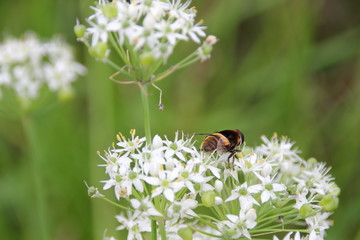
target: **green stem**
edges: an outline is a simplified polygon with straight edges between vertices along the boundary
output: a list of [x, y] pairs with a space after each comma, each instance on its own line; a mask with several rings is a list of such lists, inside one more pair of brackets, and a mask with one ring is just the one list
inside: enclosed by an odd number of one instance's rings
[[124, 210], [134, 212], [134, 209], [123, 206], [122, 205], [115, 202], [105, 197], [100, 198], [104, 200], [107, 202], [111, 203], [111, 204]]
[[150, 118], [149, 104], [148, 95], [148, 86], [144, 85], [140, 85], [141, 95], [143, 108], [144, 116], [144, 128], [146, 139], [147, 144], [150, 144], [151, 142], [151, 137]]
[[153, 240], [157, 240], [157, 222], [155, 220], [151, 220], [151, 239]]
[[35, 211], [34, 215], [37, 220], [37, 227], [40, 233], [37, 239], [45, 240], [50, 239], [49, 234], [48, 224], [49, 222], [46, 209], [46, 196], [43, 179], [42, 162], [41, 146], [40, 146], [33, 119], [28, 116], [27, 117], [23, 117], [22, 122], [23, 128], [26, 136], [27, 142], [29, 148], [30, 160], [30, 169], [32, 176], [34, 186], [35, 202]]

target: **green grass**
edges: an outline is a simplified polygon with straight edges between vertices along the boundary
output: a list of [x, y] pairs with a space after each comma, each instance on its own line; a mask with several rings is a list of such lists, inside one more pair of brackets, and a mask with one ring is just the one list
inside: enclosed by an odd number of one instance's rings
[[[272, 135], [275, 131], [280, 135], [286, 135], [297, 142], [304, 158], [314, 157], [332, 166], [331, 172], [342, 190], [339, 208], [334, 215], [334, 224], [326, 239], [360, 239], [360, 187], [358, 176], [360, 169], [360, 73], [360, 21], [358, 14], [359, 4], [356, 0], [332, 2], [323, 1], [257, 0], [200, 1], [194, 0], [198, 13], [208, 27], [207, 32], [215, 35], [221, 40], [215, 45], [211, 60], [199, 63], [178, 72], [158, 84], [163, 89], [165, 110], [161, 112], [157, 110], [158, 93], [155, 89], [151, 90], [150, 103], [152, 133], [173, 135], [176, 130], [192, 133], [237, 128], [244, 132], [248, 146], [259, 144], [261, 134]], [[100, 62], [95, 62], [81, 43], [76, 42], [72, 29], [78, 16], [82, 21], [89, 13], [88, 6], [92, 1], [59, 1], [0, 1], [0, 29], [2, 33], [18, 36], [31, 29], [47, 39], [54, 34], [60, 34], [73, 45], [79, 60], [89, 68], [89, 73], [75, 84], [76, 96], [72, 101], [58, 105], [34, 119], [43, 158], [43, 164], [49, 230], [52, 239], [101, 239], [106, 227], [109, 234], [120, 236], [114, 229], [117, 225], [114, 216], [119, 213], [104, 202], [88, 197], [84, 181], [99, 186], [105, 175], [96, 165], [102, 163], [95, 151], [108, 149], [118, 131], [126, 133], [132, 128], [136, 128], [139, 134], [144, 135], [140, 94], [136, 86], [116, 85], [107, 78], [114, 71]], [[6, 117], [0, 117], [0, 239], [36, 239], [39, 234], [33, 210], [34, 204], [34, 192], [30, 178], [29, 144], [19, 121]], [[185, 44], [177, 47], [185, 50], [191, 47]]]

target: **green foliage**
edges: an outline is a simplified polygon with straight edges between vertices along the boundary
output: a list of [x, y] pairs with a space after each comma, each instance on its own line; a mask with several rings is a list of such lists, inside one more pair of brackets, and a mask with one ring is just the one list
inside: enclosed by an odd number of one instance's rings
[[[359, 236], [360, 188], [358, 177], [360, 166], [360, 61], [360, 24], [358, 15], [359, 1], [337, 1], [245, 0], [209, 1], [192, 1], [202, 18], [206, 19], [207, 33], [216, 35], [220, 40], [215, 46], [210, 60], [189, 67], [176, 73], [159, 84], [163, 91], [164, 111], [157, 111], [158, 91], [152, 89], [150, 97], [152, 132], [172, 136], [177, 129], [188, 133], [200, 133], [239, 128], [244, 134], [248, 146], [256, 145], [261, 134], [272, 135], [275, 131], [280, 135], [288, 135], [303, 150], [302, 157], [313, 156], [320, 161], [327, 161], [332, 167], [331, 171], [341, 189], [338, 209], [334, 217], [334, 226], [328, 233], [327, 239], [354, 239]], [[126, 133], [133, 127], [144, 135], [140, 94], [136, 85], [118, 85], [107, 78], [115, 72], [100, 62], [95, 62], [82, 44], [76, 42], [73, 30], [76, 17], [88, 16], [90, 1], [61, 0], [0, 1], [0, 28], [3, 34], [18, 36], [27, 30], [32, 30], [49, 39], [53, 34], [61, 34], [74, 45], [78, 58], [89, 70], [87, 77], [80, 79], [75, 85], [75, 96], [71, 101], [57, 105], [33, 117], [42, 153], [45, 187], [51, 239], [101, 239], [105, 230], [120, 239], [121, 233], [112, 231], [116, 225], [114, 209], [96, 199], [89, 199], [84, 182], [101, 187], [99, 180], [103, 180], [105, 176], [97, 166], [102, 163], [95, 151], [105, 149], [114, 139], [118, 131]], [[0, 122], [0, 239], [36, 239], [37, 233], [32, 184], [29, 178], [29, 147], [33, 145], [26, 141], [20, 121], [6, 114], [1, 114]], [[181, 58], [181, 50], [192, 46], [178, 45], [179, 55], [174, 57], [174, 61]]]

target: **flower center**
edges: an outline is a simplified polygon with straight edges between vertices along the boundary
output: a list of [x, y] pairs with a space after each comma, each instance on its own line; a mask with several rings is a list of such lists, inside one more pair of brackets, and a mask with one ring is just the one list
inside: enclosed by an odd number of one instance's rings
[[181, 173], [181, 176], [185, 179], [187, 179], [189, 176], [189, 172], [185, 171]]
[[140, 211], [143, 212], [144, 212], [148, 210], [148, 206], [145, 204], [141, 204], [139, 208]]
[[166, 180], [164, 180], [161, 182], [161, 186], [166, 188], [169, 187], [170, 184], [168, 180], [164, 179]]
[[181, 205], [174, 205], [173, 208], [174, 212], [179, 213], [181, 210]]
[[121, 182], [122, 181], [122, 177], [120, 175], [116, 175], [115, 179], [117, 183], [118, 182]]
[[130, 180], [132, 180], [136, 179], [137, 175], [137, 173], [132, 171], [131, 171], [128, 176]]
[[274, 189], [273, 188], [272, 184], [266, 184], [265, 187], [265, 189], [270, 191]]
[[117, 160], [117, 158], [115, 157], [110, 157], [109, 160], [110, 162], [115, 163]]
[[178, 149], [176, 148], [178, 148], [176, 143], [171, 143], [170, 146], [171, 149], [176, 150]]
[[242, 188], [239, 190], [239, 194], [243, 196], [247, 195], [247, 193], [248, 193], [246, 188]]

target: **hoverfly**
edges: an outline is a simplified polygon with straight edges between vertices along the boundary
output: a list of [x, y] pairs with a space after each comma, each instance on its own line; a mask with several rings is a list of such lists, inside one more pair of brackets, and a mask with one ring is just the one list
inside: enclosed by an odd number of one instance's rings
[[210, 134], [195, 134], [198, 135], [207, 135], [203, 141], [200, 146], [200, 150], [206, 152], [212, 152], [216, 151], [220, 153], [224, 153], [229, 152], [230, 154], [228, 158], [228, 164], [231, 158], [236, 154], [234, 153], [241, 151], [236, 149], [237, 147], [242, 145], [244, 142], [244, 137], [243, 133], [239, 130], [238, 129], [234, 129], [232, 130], [225, 130], [217, 132]]

